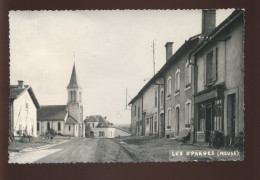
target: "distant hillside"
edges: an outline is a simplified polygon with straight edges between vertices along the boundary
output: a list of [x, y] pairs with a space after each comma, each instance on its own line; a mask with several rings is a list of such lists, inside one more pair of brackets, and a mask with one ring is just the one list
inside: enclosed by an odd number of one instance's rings
[[126, 130], [126, 131], [131, 132], [131, 125], [129, 124], [115, 124], [112, 126], [117, 127], [118, 127], [118, 128]]

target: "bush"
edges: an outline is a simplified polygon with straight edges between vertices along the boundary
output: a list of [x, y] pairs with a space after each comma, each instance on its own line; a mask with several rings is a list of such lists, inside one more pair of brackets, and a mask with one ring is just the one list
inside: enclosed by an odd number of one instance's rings
[[57, 134], [54, 129], [50, 128], [45, 134], [45, 137], [49, 139], [53, 139], [53, 137]]

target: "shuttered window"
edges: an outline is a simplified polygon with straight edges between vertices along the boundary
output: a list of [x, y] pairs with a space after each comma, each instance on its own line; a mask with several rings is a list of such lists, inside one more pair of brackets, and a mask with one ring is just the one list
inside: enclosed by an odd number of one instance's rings
[[218, 52], [218, 48], [215, 48], [207, 54], [206, 55], [204, 58], [204, 85], [206, 86], [211, 85], [215, 82], [217, 81], [217, 66]]

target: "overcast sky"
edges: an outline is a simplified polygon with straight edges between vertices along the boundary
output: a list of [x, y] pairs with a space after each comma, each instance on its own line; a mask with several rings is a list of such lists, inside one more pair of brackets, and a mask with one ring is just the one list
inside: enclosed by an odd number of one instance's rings
[[[83, 89], [84, 118], [88, 115], [98, 115], [107, 116], [109, 121], [118, 124], [130, 123], [131, 116], [129, 110], [124, 110], [126, 106], [126, 88], [128, 88], [128, 103], [138, 92], [147, 81], [143, 79], [150, 78], [153, 74], [152, 41], [154, 40], [156, 44], [155, 56], [156, 62], [156, 72], [160, 69], [166, 61], [165, 58], [165, 43], [170, 41], [174, 42], [173, 47], [173, 53], [190, 37], [200, 33], [201, 31], [201, 10], [141, 10], [137, 11], [129, 10], [117, 10], [115, 11], [13, 11], [9, 12], [10, 33], [10, 84], [17, 84], [17, 80], [24, 80], [26, 84], [31, 85], [35, 93], [40, 105], [61, 105], [67, 103], [67, 92], [66, 87], [69, 82], [74, 61], [75, 61], [77, 74], [79, 82]], [[233, 9], [227, 10], [217, 10], [217, 25], [232, 13]]]

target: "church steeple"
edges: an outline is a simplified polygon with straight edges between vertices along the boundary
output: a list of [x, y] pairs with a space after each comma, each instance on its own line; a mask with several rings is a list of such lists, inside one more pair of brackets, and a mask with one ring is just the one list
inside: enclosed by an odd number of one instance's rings
[[74, 64], [70, 80], [69, 85], [68, 84], [67, 89], [73, 89], [82, 88], [78, 85], [80, 84], [78, 83], [76, 74], [75, 61]]

